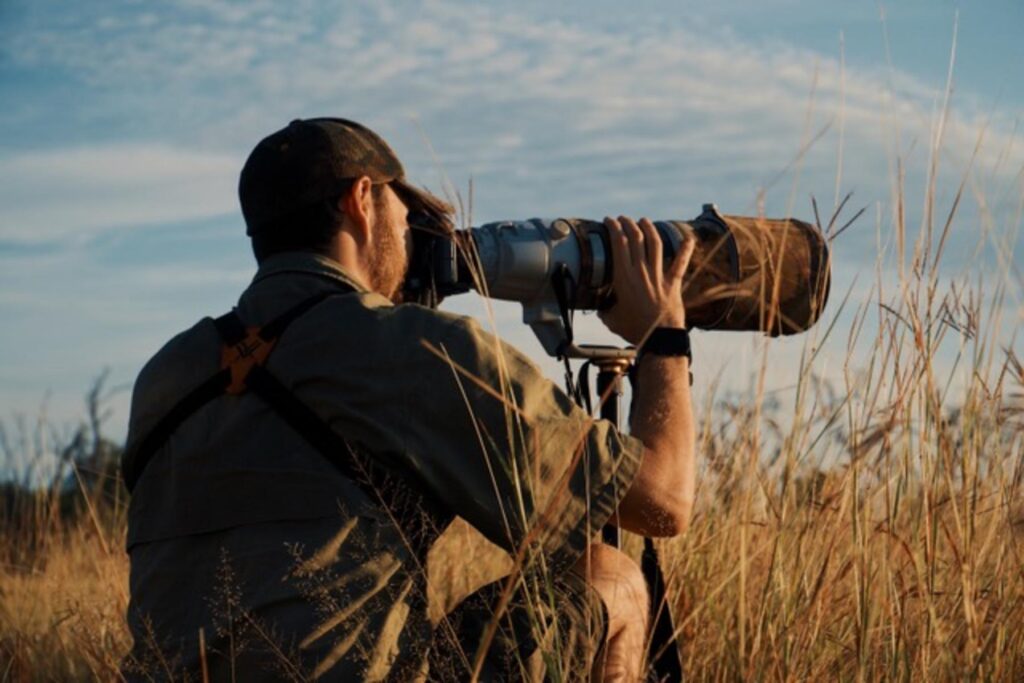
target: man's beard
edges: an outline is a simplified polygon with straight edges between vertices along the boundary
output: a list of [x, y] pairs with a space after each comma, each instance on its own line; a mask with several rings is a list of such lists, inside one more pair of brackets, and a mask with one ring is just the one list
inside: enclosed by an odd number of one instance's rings
[[373, 227], [377, 242], [369, 257], [368, 270], [371, 288], [375, 291], [394, 301], [399, 293], [408, 267], [408, 257], [406, 253], [405, 245], [398, 241], [395, 234], [394, 226], [382, 215]]

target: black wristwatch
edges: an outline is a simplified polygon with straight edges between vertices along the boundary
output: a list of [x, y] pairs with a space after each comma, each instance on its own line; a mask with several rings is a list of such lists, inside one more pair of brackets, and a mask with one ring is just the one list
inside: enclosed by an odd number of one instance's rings
[[[692, 366], [692, 352], [688, 330], [684, 328], [658, 327], [653, 331], [638, 349], [637, 358], [638, 363], [645, 355], [675, 357], [686, 357]], [[692, 370], [689, 374], [689, 383], [693, 384]]]

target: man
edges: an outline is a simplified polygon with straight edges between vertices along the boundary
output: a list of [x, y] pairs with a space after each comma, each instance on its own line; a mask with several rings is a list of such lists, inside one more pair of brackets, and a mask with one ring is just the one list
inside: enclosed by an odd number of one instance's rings
[[[396, 155], [378, 135], [344, 119], [297, 120], [256, 145], [241, 174], [239, 197], [259, 269], [233, 314], [203, 321], [170, 341], [142, 370], [134, 389], [124, 473], [132, 492], [127, 541], [131, 562], [129, 622], [135, 644], [124, 668], [129, 678], [381, 680], [507, 678], [546, 674], [603, 680], [636, 680], [641, 674], [648, 609], [644, 583], [635, 562], [594, 539], [606, 522], [650, 536], [681, 534], [690, 516], [694, 483], [694, 435], [686, 356], [641, 353], [630, 437], [584, 414], [523, 355], [484, 332], [473, 320], [400, 301], [413, 241], [410, 217], [450, 231], [450, 209], [442, 201], [408, 184]], [[607, 220], [613, 251], [617, 305], [601, 316], [610, 329], [637, 345], [656, 327], [685, 329], [680, 283], [694, 245], [688, 244], [663, 274], [660, 242], [650, 221]], [[426, 551], [455, 515], [463, 518], [516, 559], [514, 575], [471, 597], [434, 628], [426, 618]]]

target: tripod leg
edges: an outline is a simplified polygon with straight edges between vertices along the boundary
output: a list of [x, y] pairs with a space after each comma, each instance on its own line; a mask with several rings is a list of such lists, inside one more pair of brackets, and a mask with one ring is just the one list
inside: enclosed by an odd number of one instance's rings
[[[619, 423], [619, 403], [622, 392], [621, 381], [622, 375], [618, 364], [611, 367], [601, 367], [597, 379], [597, 389], [600, 418], [611, 421], [618, 429]], [[602, 530], [602, 539], [605, 544], [617, 548], [621, 548], [621, 534], [618, 528], [611, 524], [607, 524]]]
[[658, 681], [678, 682], [683, 678], [680, 653], [675, 636], [675, 628], [670, 604], [667, 599], [667, 588], [658, 558], [657, 551], [651, 539], [645, 536], [641, 564], [641, 569], [647, 583], [651, 602], [652, 628], [648, 651], [649, 665], [654, 672]]

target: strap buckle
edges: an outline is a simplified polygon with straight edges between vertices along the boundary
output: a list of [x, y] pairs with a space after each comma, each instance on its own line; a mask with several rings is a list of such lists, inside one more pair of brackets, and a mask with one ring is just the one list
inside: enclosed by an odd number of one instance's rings
[[225, 390], [227, 394], [237, 395], [246, 392], [246, 380], [253, 367], [257, 365], [263, 366], [269, 356], [277, 340], [276, 338], [268, 340], [260, 336], [261, 327], [246, 327], [246, 337], [233, 345], [223, 344], [221, 354], [221, 369], [230, 368], [230, 382]]

